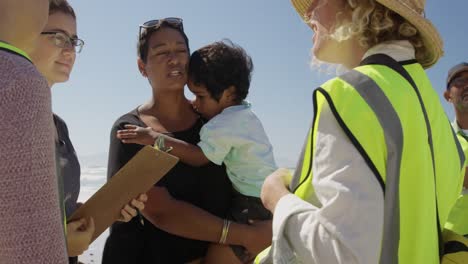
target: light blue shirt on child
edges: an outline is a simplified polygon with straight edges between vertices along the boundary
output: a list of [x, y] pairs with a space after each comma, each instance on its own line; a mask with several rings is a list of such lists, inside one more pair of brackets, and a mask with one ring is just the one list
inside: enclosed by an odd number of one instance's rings
[[228, 176], [236, 190], [242, 194], [249, 196], [260, 197], [261, 188], [266, 177], [276, 170], [277, 167], [274, 159], [272, 147], [261, 123], [257, 116], [252, 111], [249, 102], [243, 102], [243, 104], [229, 107], [225, 109], [219, 114], [214, 117], [201, 128], [200, 135], [200, 141], [198, 145], [209, 160], [218, 165], [225, 164]]

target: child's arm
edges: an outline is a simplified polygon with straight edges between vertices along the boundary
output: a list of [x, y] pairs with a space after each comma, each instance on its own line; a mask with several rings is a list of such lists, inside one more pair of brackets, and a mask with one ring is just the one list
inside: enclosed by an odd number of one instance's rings
[[170, 149], [170, 154], [179, 157], [181, 161], [190, 165], [198, 167], [210, 163], [210, 161], [204, 154], [201, 148], [195, 145], [190, 144], [184, 141], [177, 139], [161, 134], [158, 135], [163, 139], [159, 139], [164, 143], [160, 143], [165, 147], [166, 151]]
[[125, 125], [126, 129], [117, 131], [117, 136], [124, 144], [133, 143], [143, 145], [153, 145], [158, 138], [159, 145], [164, 145], [164, 149], [167, 150], [171, 149], [169, 154], [179, 157], [181, 161], [193, 166], [202, 166], [208, 164], [210, 161], [204, 154], [200, 147], [188, 143], [184, 141], [173, 138], [157, 132], [149, 127], [145, 128], [134, 125]]

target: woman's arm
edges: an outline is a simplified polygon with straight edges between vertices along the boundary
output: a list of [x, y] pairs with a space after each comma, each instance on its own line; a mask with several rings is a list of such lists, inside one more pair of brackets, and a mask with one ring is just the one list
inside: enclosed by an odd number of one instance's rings
[[[145, 208], [142, 212], [144, 216], [156, 226], [172, 234], [193, 239], [218, 243], [220, 239], [223, 227], [224, 220], [186, 202], [178, 200], [173, 198], [164, 187], [153, 187], [148, 193], [148, 201]], [[245, 246], [250, 253], [256, 254], [271, 244], [271, 221], [267, 221], [256, 225], [245, 225], [232, 222], [229, 229], [226, 244], [239, 245]]]
[[159, 137], [162, 137], [161, 141], [163, 142], [162, 144], [164, 145], [166, 150], [170, 150], [170, 154], [174, 155], [180, 158], [181, 161], [192, 166], [199, 167], [207, 164], [211, 162], [205, 155], [200, 147], [188, 143], [184, 141], [161, 134]]
[[340, 127], [327, 104], [324, 104], [318, 127], [316, 146], [316, 150], [313, 161], [313, 187], [318, 200], [322, 205], [313, 204], [285, 191], [287, 173], [283, 170], [278, 171], [268, 177], [262, 189], [262, 199], [267, 208], [274, 210], [273, 229], [273, 257], [276, 261], [281, 260], [288, 262], [296, 258], [304, 263], [378, 263], [381, 244], [383, 221], [383, 192], [377, 180], [360, 154], [349, 140]]

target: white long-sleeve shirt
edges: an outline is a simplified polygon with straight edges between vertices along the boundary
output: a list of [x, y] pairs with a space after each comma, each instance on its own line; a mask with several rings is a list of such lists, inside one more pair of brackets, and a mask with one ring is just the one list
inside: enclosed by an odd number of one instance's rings
[[[336, 120], [329, 106], [325, 103], [322, 110], [320, 120], [317, 127], [317, 141], [312, 167], [314, 177], [312, 182], [316, 195], [307, 202], [292, 194], [287, 195], [280, 199], [276, 207], [273, 222], [273, 242], [271, 250], [273, 263], [324, 263], [328, 264], [341, 263], [347, 263], [374, 264], [379, 262], [381, 248], [384, 213], [384, 200], [382, 190], [376, 178], [361, 155], [351, 142]], [[378, 45], [372, 48], [365, 54], [364, 58], [377, 53], [384, 53], [399, 61], [415, 59], [415, 52], [413, 47], [408, 41], [394, 41]]]

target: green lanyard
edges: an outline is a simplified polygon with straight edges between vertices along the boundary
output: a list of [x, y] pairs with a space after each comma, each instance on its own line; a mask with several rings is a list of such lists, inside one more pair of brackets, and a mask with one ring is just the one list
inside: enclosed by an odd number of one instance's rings
[[7, 50], [15, 53], [19, 55], [24, 57], [30, 61], [31, 61], [31, 59], [27, 53], [22, 50], [7, 43], [2, 41], [0, 41], [0, 49]]

